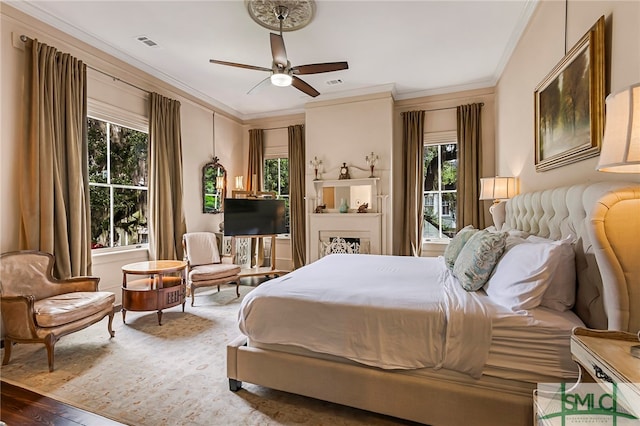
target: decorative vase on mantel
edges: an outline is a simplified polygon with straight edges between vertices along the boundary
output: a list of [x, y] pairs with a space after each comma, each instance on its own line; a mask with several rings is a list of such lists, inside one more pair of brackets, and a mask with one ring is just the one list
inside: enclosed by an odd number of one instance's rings
[[340, 213], [347, 213], [348, 211], [348, 206], [345, 198], [342, 198], [341, 201], [339, 208]]

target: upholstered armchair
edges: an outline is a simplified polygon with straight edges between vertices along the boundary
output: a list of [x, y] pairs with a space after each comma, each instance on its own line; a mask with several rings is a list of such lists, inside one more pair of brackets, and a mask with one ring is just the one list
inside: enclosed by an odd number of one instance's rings
[[240, 266], [233, 264], [233, 258], [227, 256], [221, 257], [216, 236], [213, 232], [194, 232], [183, 234], [184, 257], [188, 264], [187, 293], [191, 295], [191, 306], [194, 306], [194, 299], [196, 288], [216, 286], [219, 292], [221, 284], [236, 284], [236, 294], [239, 298], [239, 280]]
[[54, 345], [63, 336], [85, 328], [108, 316], [108, 332], [112, 338], [115, 334], [112, 328], [115, 297], [114, 293], [98, 291], [99, 277], [77, 277], [65, 279], [56, 279], [51, 275], [55, 257], [48, 253], [37, 251], [16, 251], [0, 255], [0, 280], [1, 310], [3, 323], [5, 350], [2, 364], [7, 365], [10, 360], [13, 343], [44, 343], [47, 349], [49, 372], [54, 370]]

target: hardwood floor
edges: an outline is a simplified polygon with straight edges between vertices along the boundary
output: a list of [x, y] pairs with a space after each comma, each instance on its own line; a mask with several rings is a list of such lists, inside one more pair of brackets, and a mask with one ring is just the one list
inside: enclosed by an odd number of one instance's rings
[[1, 381], [0, 386], [0, 420], [8, 426], [33, 425], [46, 425], [69, 426], [73, 425], [96, 426], [109, 426], [121, 425], [123, 424], [77, 408], [20, 387]]

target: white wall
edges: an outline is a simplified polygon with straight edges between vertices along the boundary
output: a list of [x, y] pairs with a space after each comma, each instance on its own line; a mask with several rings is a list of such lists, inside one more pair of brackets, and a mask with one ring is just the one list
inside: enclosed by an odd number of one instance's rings
[[[524, 192], [575, 183], [610, 180], [627, 180], [640, 181], [640, 176], [597, 172], [595, 168], [599, 157], [589, 159], [545, 172], [536, 172], [534, 164], [534, 92], [536, 87], [565, 55], [564, 36], [565, 3], [560, 1], [541, 1], [519, 43], [513, 53], [497, 85], [497, 148], [496, 157], [498, 174], [516, 176], [520, 178], [520, 191]], [[581, 38], [603, 14], [606, 19], [606, 38], [605, 45], [606, 55], [607, 93], [618, 91], [631, 84], [640, 82], [640, 1], [580, 1], [570, 0], [567, 5], [567, 51]]]
[[[153, 91], [181, 102], [181, 124], [182, 132], [184, 211], [188, 231], [217, 230], [221, 215], [202, 214], [201, 185], [201, 168], [213, 155], [213, 113], [215, 108], [157, 79], [82, 42], [14, 9], [2, 2], [0, 6], [0, 108], [0, 197], [2, 204], [0, 211], [0, 252], [18, 250], [19, 211], [17, 185], [17, 173], [20, 166], [17, 160], [17, 148], [24, 139], [26, 107], [23, 94], [24, 58], [25, 53], [22, 43], [17, 40], [21, 33], [37, 39], [83, 60], [88, 65], [144, 89], [138, 89], [92, 70], [88, 71], [88, 95], [90, 106], [98, 104], [107, 112], [110, 108], [130, 111], [132, 117], [148, 117], [148, 96], [145, 91]], [[243, 149], [243, 128], [240, 121], [222, 112], [215, 112], [215, 153], [231, 175], [242, 172], [241, 156]], [[125, 256], [109, 254], [94, 257], [94, 274], [101, 277], [100, 288], [113, 289], [118, 297], [122, 278], [120, 268], [123, 264], [148, 259], [144, 251]]]

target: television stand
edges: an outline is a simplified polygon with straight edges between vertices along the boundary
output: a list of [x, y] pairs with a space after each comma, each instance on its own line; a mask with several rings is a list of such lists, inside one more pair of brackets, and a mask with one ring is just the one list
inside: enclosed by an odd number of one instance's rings
[[270, 278], [274, 278], [287, 273], [287, 271], [279, 270], [275, 268], [276, 258], [276, 237], [275, 233], [270, 235], [238, 235], [232, 237], [231, 246], [231, 254], [233, 259], [235, 259], [236, 253], [236, 249], [235, 238], [247, 238], [251, 239], [262, 238], [271, 238], [271, 251], [270, 266], [262, 267], [242, 268], [239, 274], [240, 278], [247, 277], [265, 276]]

